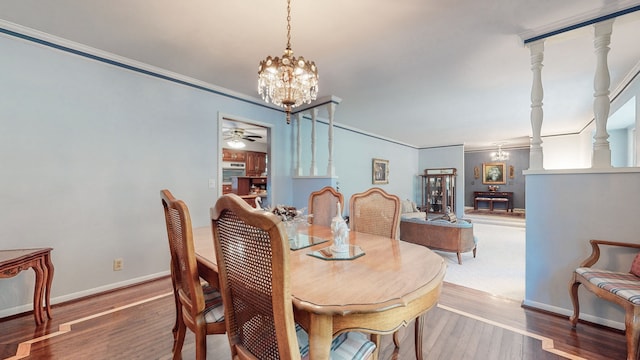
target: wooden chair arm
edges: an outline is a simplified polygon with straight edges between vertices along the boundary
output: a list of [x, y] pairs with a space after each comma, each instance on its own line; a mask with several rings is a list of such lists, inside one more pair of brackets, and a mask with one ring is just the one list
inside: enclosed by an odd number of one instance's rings
[[218, 272], [210, 267], [205, 265], [198, 261], [198, 271], [199, 277], [205, 280], [211, 286], [215, 288], [220, 289], [219, 276]]
[[599, 259], [600, 255], [600, 249], [599, 245], [603, 245], [623, 247], [630, 248], [640, 249], [640, 244], [636, 243], [631, 243], [619, 242], [603, 240], [597, 240], [591, 239], [590, 243], [592, 247], [592, 252], [590, 256], [581, 263], [579, 267], [590, 267], [596, 263]]

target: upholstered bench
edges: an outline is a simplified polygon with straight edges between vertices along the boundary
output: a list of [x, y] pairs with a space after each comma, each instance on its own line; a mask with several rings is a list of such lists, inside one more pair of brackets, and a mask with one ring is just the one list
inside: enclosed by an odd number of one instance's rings
[[473, 225], [469, 220], [459, 219], [454, 223], [442, 219], [434, 220], [430, 220], [415, 218], [403, 218], [400, 223], [400, 239], [409, 242], [425, 246], [431, 249], [457, 253], [458, 263], [462, 265], [461, 253], [472, 251], [475, 259], [476, 255], [477, 245], [477, 240], [473, 234]]
[[492, 202], [492, 198], [482, 197], [477, 197], [475, 198], [474, 209], [477, 210], [478, 208], [478, 204], [481, 202], [487, 202], [489, 210], [492, 210], [493, 206]]
[[509, 210], [509, 204], [508, 206], [509, 199], [505, 198], [492, 198], [491, 207], [491, 211], [492, 211], [497, 208], [494, 207], [495, 203], [503, 203], [504, 205], [504, 210], [508, 212]]

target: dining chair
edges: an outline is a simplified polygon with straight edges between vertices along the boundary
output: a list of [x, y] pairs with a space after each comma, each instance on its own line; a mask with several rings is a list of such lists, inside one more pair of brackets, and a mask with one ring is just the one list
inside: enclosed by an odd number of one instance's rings
[[[254, 209], [235, 194], [226, 194], [219, 198], [211, 210], [212, 228], [222, 296], [225, 307], [225, 319], [232, 358], [237, 359], [299, 359], [308, 355], [308, 336], [304, 329], [295, 323], [294, 318], [290, 276], [289, 245], [281, 219], [272, 213]], [[366, 334], [358, 332], [348, 332], [338, 335], [332, 342], [331, 359], [359, 359], [369, 357], [375, 349], [375, 344], [368, 339]]]
[[398, 240], [401, 208], [401, 200], [395, 195], [389, 194], [380, 188], [375, 187], [369, 189], [365, 192], [353, 194], [350, 199], [350, 203], [349, 222], [351, 231], [362, 232], [387, 237]]
[[[344, 199], [343, 195], [330, 186], [327, 186], [310, 194], [308, 202], [308, 214], [313, 215], [310, 220], [313, 224], [325, 226], [330, 226], [333, 218], [336, 216], [337, 212], [337, 204], [340, 204], [341, 211], [344, 210]], [[342, 214], [338, 214], [338, 215], [342, 216]]]
[[[350, 199], [350, 204], [349, 223], [351, 231], [361, 232], [386, 237], [393, 239], [398, 239], [399, 233], [401, 206], [401, 201], [399, 197], [395, 195], [389, 194], [380, 188], [375, 187], [369, 189], [365, 192], [353, 194]], [[415, 340], [416, 352], [416, 357], [421, 359], [421, 339], [419, 335], [423, 333], [423, 320], [420, 316], [416, 318], [415, 325], [416, 336]], [[397, 350], [400, 346], [399, 333], [397, 330], [393, 335], [393, 340]]]
[[206, 360], [206, 335], [213, 334], [224, 334], [226, 330], [224, 318], [224, 309], [217, 278], [207, 279], [208, 283], [202, 283], [199, 275], [195, 253], [191, 221], [188, 209], [183, 201], [175, 199], [171, 192], [163, 189], [160, 193], [164, 210], [171, 257], [171, 277], [174, 290], [174, 297], [176, 309], [176, 320], [173, 330], [174, 336], [173, 359], [180, 359], [187, 327], [195, 333], [196, 360]]

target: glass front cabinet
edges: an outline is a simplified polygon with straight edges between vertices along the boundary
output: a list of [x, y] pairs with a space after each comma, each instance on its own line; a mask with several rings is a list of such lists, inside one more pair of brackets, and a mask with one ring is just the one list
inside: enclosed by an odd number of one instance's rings
[[455, 212], [455, 192], [456, 168], [440, 168], [438, 169], [425, 169], [423, 175], [421, 175], [422, 181], [422, 205], [421, 210], [427, 213], [440, 214], [444, 214], [448, 207], [451, 212]]

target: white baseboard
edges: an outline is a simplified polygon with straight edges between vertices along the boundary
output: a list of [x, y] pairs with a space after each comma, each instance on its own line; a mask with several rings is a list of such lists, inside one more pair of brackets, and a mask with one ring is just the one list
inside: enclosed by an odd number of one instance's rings
[[[98, 287], [77, 292], [56, 297], [51, 299], [51, 304], [55, 304], [73, 300], [84, 297], [123, 287], [159, 278], [170, 275], [169, 270], [157, 273], [148, 275]], [[33, 309], [33, 304], [29, 303], [11, 308], [0, 310], [0, 318], [14, 315], [26, 312], [31, 312]]]
[[[553, 313], [562, 315], [569, 316], [573, 315], [573, 309], [567, 309], [536, 302], [524, 299], [522, 303], [525, 306], [550, 312]], [[602, 318], [587, 314], [582, 313], [578, 316], [582, 320], [601, 325], [612, 328], [621, 330], [625, 331], [625, 327], [624, 323]]]

